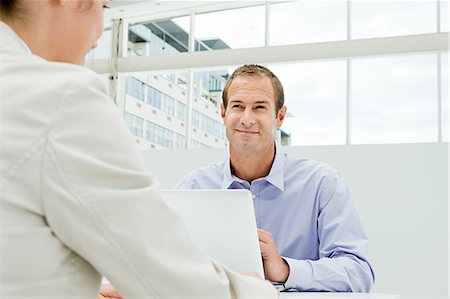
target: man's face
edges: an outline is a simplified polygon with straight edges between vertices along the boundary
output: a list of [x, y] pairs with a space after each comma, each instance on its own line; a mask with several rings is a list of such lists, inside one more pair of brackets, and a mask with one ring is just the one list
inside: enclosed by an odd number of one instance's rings
[[283, 106], [276, 116], [275, 97], [273, 87], [270, 79], [264, 76], [258, 77], [241, 76], [234, 79], [228, 89], [228, 101], [226, 111], [222, 105], [222, 116], [226, 129], [226, 134], [231, 146], [235, 150], [241, 150], [247, 153], [265, 150], [274, 145], [274, 138], [276, 129], [281, 127], [285, 115], [286, 107]]

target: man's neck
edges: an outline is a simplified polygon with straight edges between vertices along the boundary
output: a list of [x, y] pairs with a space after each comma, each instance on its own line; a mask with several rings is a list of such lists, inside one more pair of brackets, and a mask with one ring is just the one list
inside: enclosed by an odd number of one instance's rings
[[236, 176], [246, 181], [250, 182], [256, 179], [267, 176], [271, 169], [273, 162], [275, 158], [275, 144], [265, 150], [252, 153], [248, 151], [236, 150], [230, 145], [230, 150], [231, 172]]

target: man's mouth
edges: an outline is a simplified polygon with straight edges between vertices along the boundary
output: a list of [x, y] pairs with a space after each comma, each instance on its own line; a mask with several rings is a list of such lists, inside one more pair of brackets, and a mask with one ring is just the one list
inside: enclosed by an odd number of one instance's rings
[[240, 129], [235, 129], [238, 133], [249, 134], [258, 134], [259, 132], [254, 130]]

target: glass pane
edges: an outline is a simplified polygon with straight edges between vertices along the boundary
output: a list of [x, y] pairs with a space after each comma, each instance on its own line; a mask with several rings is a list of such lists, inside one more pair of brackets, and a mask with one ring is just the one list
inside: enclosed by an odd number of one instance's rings
[[[125, 97], [125, 120], [131, 132], [136, 136], [136, 140], [141, 148], [145, 149], [158, 148], [164, 149], [185, 148], [186, 122], [187, 116], [186, 112], [187, 90], [186, 86], [187, 78], [187, 73], [149, 73], [142, 73], [128, 74], [125, 78], [125, 83], [124, 94], [118, 96]], [[140, 130], [134, 128], [134, 122], [127, 121], [127, 117], [130, 119], [139, 119]]]
[[225, 147], [227, 143], [225, 132], [225, 128], [220, 113], [221, 96], [228, 74], [227, 70], [215, 70], [213, 71], [199, 71], [194, 73], [194, 83], [193, 88], [194, 94], [192, 106], [193, 107], [192, 116], [192, 135], [191, 148], [214, 148]]
[[450, 114], [449, 107], [449, 87], [448, 68], [449, 52], [441, 54], [441, 86], [442, 108], [442, 141], [447, 142], [449, 141], [449, 112]]
[[283, 86], [285, 93], [285, 105], [287, 106], [288, 116], [285, 120], [282, 128], [286, 133], [290, 133], [290, 141], [291, 145], [311, 145], [334, 144], [345, 144], [346, 82], [346, 65], [345, 61], [328, 61], [324, 62], [302, 63], [273, 65], [269, 67], [279, 78]]
[[440, 26], [441, 32], [448, 32], [449, 30], [449, 2], [447, 1], [440, 1]]
[[352, 61], [352, 143], [392, 143], [415, 142], [437, 142], [437, 85], [436, 54], [427, 54], [425, 55], [412, 55], [381, 58], [361, 59]]
[[352, 1], [352, 38], [365, 38], [404, 35], [426, 33], [436, 32], [436, 1]]
[[230, 48], [235, 49], [240, 48], [259, 47], [264, 45], [265, 10], [265, 6], [259, 6], [240, 9], [236, 9], [196, 15], [195, 37], [196, 41], [195, 51], [214, 50], [225, 49]]
[[177, 18], [146, 23], [131, 25], [129, 26], [128, 39], [128, 56], [162, 55], [179, 53], [188, 51], [189, 31], [189, 26], [186, 28], [179, 25], [179, 23], [186, 24], [186, 18], [189, 24], [189, 17], [181, 17]]
[[[147, 72], [143, 73], [130, 74], [125, 77], [125, 93], [119, 96], [125, 97], [125, 119], [128, 126], [141, 148], [148, 149], [154, 148], [163, 149], [177, 149], [186, 147], [187, 120], [188, 114], [187, 108], [189, 76], [187, 72], [171, 73], [161, 73]], [[225, 80], [226, 72], [215, 71], [194, 73], [194, 83], [192, 124], [192, 138], [189, 145], [199, 148], [225, 147], [227, 144], [220, 113], [220, 96]]]
[[346, 40], [346, 1], [298, 1], [271, 5], [270, 32], [270, 45], [280, 45], [306, 43], [339, 40]]

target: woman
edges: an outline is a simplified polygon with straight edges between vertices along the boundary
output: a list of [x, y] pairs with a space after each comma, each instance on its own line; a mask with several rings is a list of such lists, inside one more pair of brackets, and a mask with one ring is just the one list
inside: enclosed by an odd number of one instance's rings
[[106, 276], [124, 297], [267, 297], [276, 296], [276, 292], [269, 283], [232, 272], [205, 256], [190, 239], [179, 217], [163, 202], [155, 178], [146, 174], [136, 146], [98, 75], [80, 66], [86, 54], [93, 48], [102, 32], [104, 1], [82, 0], [1, 0], [0, 46], [1, 68], [1, 209], [1, 297], [92, 298], [96, 297], [102, 275]]

